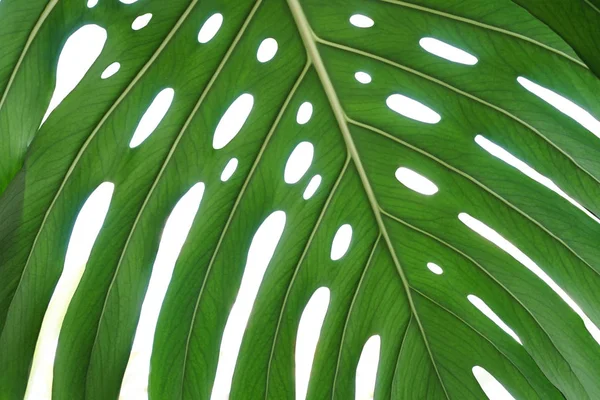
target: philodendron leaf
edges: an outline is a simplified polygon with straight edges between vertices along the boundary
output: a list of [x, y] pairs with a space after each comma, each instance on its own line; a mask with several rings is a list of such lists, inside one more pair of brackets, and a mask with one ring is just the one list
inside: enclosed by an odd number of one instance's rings
[[[139, 399], [350, 399], [373, 395], [375, 399], [599, 399], [600, 393], [600, 101], [599, 5], [597, 0], [544, 1], [532, 0], [137, 0], [0, 0], [0, 399]], [[374, 388], [361, 386], [361, 376], [375, 376]]]

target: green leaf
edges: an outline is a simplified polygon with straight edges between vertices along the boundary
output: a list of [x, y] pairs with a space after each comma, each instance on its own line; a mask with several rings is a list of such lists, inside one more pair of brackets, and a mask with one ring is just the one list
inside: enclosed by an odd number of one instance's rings
[[[102, 0], [90, 9], [84, 0], [0, 0], [0, 10], [0, 330], [0, 399], [18, 399], [33, 391], [31, 377], [41, 358], [40, 331], [62, 273], [73, 226], [86, 200], [104, 181], [115, 184], [109, 210], [63, 318], [57, 324], [58, 339], [51, 383], [52, 399], [118, 399], [153, 271], [166, 222], [178, 201], [198, 182], [205, 184], [200, 206], [174, 267], [154, 333], [147, 390], [151, 399], [210, 399], [219, 362], [223, 335], [241, 286], [253, 237], [265, 219], [276, 211], [285, 212], [285, 228], [260, 284], [242, 340], [230, 390], [230, 399], [295, 399], [297, 334], [304, 308], [318, 288], [328, 287], [330, 298], [310, 374], [307, 399], [354, 399], [357, 365], [367, 339], [378, 334], [381, 340], [374, 399], [478, 399], [486, 396], [472, 369], [479, 365], [518, 399], [600, 399], [600, 144], [599, 1], [473, 0], [328, 0], [140, 0], [132, 4]], [[58, 56], [71, 33], [91, 23], [105, 28], [109, 40], [83, 79], [40, 126], [54, 90]], [[169, 87], [174, 91], [173, 102], [157, 128], [142, 143], [131, 141], [140, 120], [157, 95]], [[243, 94], [252, 96], [251, 112], [237, 135], [214, 144], [215, 132], [228, 108]], [[307, 171], [296, 181], [283, 177], [289, 157], [301, 142], [309, 142], [315, 151]], [[424, 49], [422, 38], [436, 39], [472, 55], [468, 62], [454, 62]], [[335, 233], [346, 223], [353, 229], [348, 251], [339, 258], [331, 256]], [[198, 42], [199, 29], [217, 12], [224, 20], [214, 37]], [[257, 59], [257, 51], [267, 37], [277, 40], [277, 53]], [[224, 167], [235, 157], [238, 166], [229, 180], [221, 179]], [[149, 25], [132, 31], [132, 21], [151, 12]], [[113, 62], [120, 62], [120, 71], [106, 80], [99, 77]], [[304, 102], [311, 102], [312, 114], [302, 120], [296, 117]], [[317, 174], [322, 180], [313, 196], [307, 196], [307, 186]], [[368, 17], [362, 28], [351, 24], [354, 15]], [[409, 106], [416, 103], [427, 115], [416, 115]], [[480, 307], [492, 309], [494, 317], [486, 316]], [[224, 124], [237, 116], [231, 110]], [[563, 97], [552, 100], [550, 90]]]

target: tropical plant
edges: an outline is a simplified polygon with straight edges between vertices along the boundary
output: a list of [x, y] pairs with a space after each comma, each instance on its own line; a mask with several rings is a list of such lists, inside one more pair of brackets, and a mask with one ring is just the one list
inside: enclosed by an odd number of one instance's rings
[[[151, 399], [354, 399], [357, 366], [367, 340], [377, 359], [374, 399], [475, 399], [500, 396], [500, 384], [517, 399], [600, 399], [600, 120], [600, 0], [88, 0], [0, 0], [0, 399], [38, 398], [33, 372], [46, 370], [54, 400], [134, 398], [122, 390], [125, 371], [140, 369]], [[78, 235], [79, 214], [92, 209], [91, 239]], [[72, 39], [85, 31], [98, 38], [65, 57]], [[92, 56], [81, 71], [67, 68], [85, 53]], [[317, 321], [298, 334], [302, 320], [312, 315]], [[317, 345], [313, 350], [296, 350], [302, 341]], [[88, 200], [99, 196], [106, 201], [95, 208]], [[133, 356], [138, 340], [146, 353]], [[147, 306], [161, 313], [142, 317]], [[484, 377], [498, 389], [485, 389]], [[177, 214], [183, 222], [170, 225]]]

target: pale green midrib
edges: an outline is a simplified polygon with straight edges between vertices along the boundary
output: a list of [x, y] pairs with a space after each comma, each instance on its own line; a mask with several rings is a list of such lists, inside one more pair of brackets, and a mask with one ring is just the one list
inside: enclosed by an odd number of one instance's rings
[[566, 358], [554, 341], [554, 340], [538, 320], [531, 310], [523, 304], [519, 298], [478, 262], [470, 256], [442, 239], [436, 235], [415, 226], [392, 214], [382, 209], [381, 212], [387, 217], [396, 222], [406, 226], [415, 231], [431, 238], [462, 257], [474, 265], [486, 275], [496, 284], [502, 289], [518, 304], [527, 312], [548, 339], [557, 352], [569, 367], [569, 368], [577, 379], [581, 386], [583, 386], [578, 375], [573, 370], [570, 362]]
[[390, 400], [393, 400], [393, 393], [396, 386], [396, 381], [398, 374], [398, 365], [400, 362], [405, 341], [408, 334], [413, 317], [412, 312], [411, 314], [401, 340], [400, 346], [396, 360], [390, 390]]
[[[397, 138], [390, 134], [372, 126], [351, 119], [346, 117], [349, 122], [361, 127], [365, 128], [399, 143], [432, 159], [451, 170], [470, 180], [490, 193], [522, 215], [531, 221], [543, 231], [562, 245], [577, 258], [580, 260], [596, 274], [600, 276], [600, 272], [595, 270], [592, 266], [568, 245], [535, 219], [492, 190], [469, 175], [426, 152]], [[323, 44], [341, 48], [348, 51], [353, 51], [368, 57], [384, 62], [394, 66], [394, 62], [382, 58], [365, 52], [331, 42], [323, 41]], [[533, 132], [538, 134], [555, 148], [566, 156], [572, 163], [597, 182], [600, 182], [594, 176], [590, 174], [568, 155], [546, 138], [534, 128], [523, 122], [523, 125], [530, 128]], [[570, 364], [564, 357], [546, 331], [542, 328], [546, 335], [577, 377], [579, 382], [579, 378], [572, 369]], [[432, 81], [439, 83], [452, 89], [462, 94], [463, 92], [448, 85], [432, 77]], [[422, 73], [397, 64], [398, 68], [405, 69], [418, 75]], [[505, 111], [506, 114], [521, 122], [517, 117]], [[490, 105], [484, 101], [480, 100], [483, 104]], [[529, 314], [534, 317], [525, 306]], [[323, 39], [317, 38], [320, 42]], [[473, 97], [467, 93], [468, 97]], [[491, 107], [496, 108], [496, 106]]]
[[[264, 141], [243, 185], [229, 214], [228, 219], [222, 231], [214, 251], [209, 262], [202, 285], [198, 294], [186, 340], [186, 345], [184, 351], [184, 359], [182, 365], [182, 375], [181, 386], [182, 394], [185, 384], [187, 369], [187, 360], [189, 352], [189, 346], [199, 305], [209, 276], [224, 238], [247, 187], [255, 172], [267, 146], [292, 98], [303, 80], [311, 64], [307, 61], [301, 73], [289, 93]], [[262, 0], [258, 0], [255, 6], [257, 10]]]
[[[142, 205], [137, 214], [122, 250], [106, 294], [96, 330], [95, 336], [90, 354], [94, 354], [101, 325], [106, 309], [107, 303], [118, 275], [123, 260], [135, 231], [143, 213], [151, 197], [179, 144], [183, 136], [219, 75], [235, 48], [256, 10], [262, 0], [258, 0], [255, 6], [252, 10], [236, 36], [207, 84], [200, 97], [181, 128], [166, 157], [146, 196]], [[188, 9], [191, 11], [195, 5], [193, 2]]]
[[[490, 344], [519, 372], [528, 383], [535, 393], [538, 391], [533, 387], [529, 378], [523, 373], [522, 369], [515, 364], [510, 357], [507, 356], [493, 341], [488, 338], [477, 329], [467, 322], [465, 320], [449, 309], [421, 291], [410, 285], [412, 291], [414, 291], [436, 306], [456, 319]], [[549, 383], [560, 392], [562, 392], [548, 377], [544, 371], [540, 369], [540, 370]], [[526, 351], [525, 351], [534, 364], [537, 364], [531, 355]]]
[[453, 91], [458, 94], [482, 104], [508, 117], [526, 128], [545, 141], [559, 152], [593, 180], [600, 184], [600, 178], [596, 177], [585, 168], [578, 163], [574, 158], [559, 147], [536, 128], [526, 122], [503, 108], [488, 102], [476, 96], [450, 85], [445, 82], [426, 74], [380, 56], [344, 45], [326, 40], [315, 36], [315, 40], [324, 45], [357, 54], [383, 63], [410, 73], [445, 87]]
[[345, 319], [344, 326], [342, 332], [336, 365], [331, 393], [331, 400], [334, 400], [337, 381], [342, 354], [342, 349], [344, 345], [347, 330], [353, 309], [357, 298], [368, 270], [373, 260], [376, 250], [381, 238], [381, 232], [375, 241], [368, 258], [364, 269], [362, 273], [357, 286], [353, 295], [350, 306]]
[[359, 127], [361, 127], [401, 145], [406, 147], [427, 157], [454, 173], [456, 173], [472, 182], [482, 189], [498, 199], [512, 209], [530, 221], [546, 234], [556, 241], [571, 253], [584, 264], [593, 272], [600, 277], [600, 272], [593, 268], [591, 264], [588, 262], [564, 241], [552, 232], [541, 223], [504, 197], [467, 173], [436, 157], [428, 152], [408, 143], [403, 140], [396, 137], [383, 130], [350, 118], [348, 116], [348, 122]]
[[268, 398], [270, 379], [270, 373], [277, 340], [286, 305], [294, 282], [296, 278], [301, 264], [302, 264], [312, 242], [330, 204], [333, 199], [349, 165], [351, 159], [348, 153], [343, 167], [338, 176], [327, 198], [316, 222], [300, 257], [296, 265], [291, 279], [287, 286], [286, 293], [280, 310], [276, 328], [271, 346], [267, 368], [265, 388], [265, 400]]
[[[17, 286], [14, 293], [17, 293], [27, 270], [32, 256], [37, 244], [40, 235], [44, 228], [52, 209], [70, 177], [86, 149], [105, 122], [150, 67], [164, 49], [179, 28], [185, 20], [198, 0], [192, 0], [190, 5], [167, 35], [159, 47], [140, 71], [105, 114], [85, 141], [74, 159], [71, 163], [57, 191], [45, 213], [39, 228], [38, 229], [19, 279]], [[12, 298], [7, 313], [8, 316], [12, 308]], [[4, 331], [3, 329], [0, 339], [3, 335]]]
[[316, 38], [310, 26], [302, 8], [298, 0], [287, 0], [289, 6], [308, 53], [315, 67], [339, 126], [342, 135], [356, 167], [381, 233], [385, 240], [407, 295], [410, 307], [420, 330], [434, 369], [447, 399], [450, 399], [438, 369], [411, 295], [407, 279], [395, 253], [380, 212], [380, 208], [369, 181], [348, 127], [346, 117], [318, 50]]
[[483, 23], [467, 18], [441, 11], [398, 0], [379, 0], [379, 1], [400, 6], [417, 10], [427, 13], [438, 15], [449, 19], [453, 19], [462, 22], [500, 33], [526, 41], [565, 58], [583, 68], [588, 69], [590, 68], [580, 60], [557, 49], [529, 37], [506, 29]]

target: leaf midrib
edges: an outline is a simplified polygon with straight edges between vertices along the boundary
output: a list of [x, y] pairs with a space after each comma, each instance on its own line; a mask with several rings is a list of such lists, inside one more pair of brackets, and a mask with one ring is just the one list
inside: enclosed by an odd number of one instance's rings
[[[362, 127], [420, 153], [442, 165], [451, 171], [459, 174], [477, 185], [535, 224], [539, 228], [571, 253], [595, 273], [600, 274], [589, 263], [572, 248], [560, 238], [553, 233], [541, 223], [508, 200], [470, 175], [419, 148], [404, 141], [384, 131], [361, 122], [357, 121], [345, 116], [346, 123]], [[536, 129], [509, 112], [499, 107], [485, 101], [475, 96], [453, 87], [444, 82], [423, 73], [404, 66], [390, 60], [366, 52], [320, 38], [313, 33], [314, 40], [319, 43], [346, 51], [353, 52], [393, 66], [417, 75], [449, 88], [459, 94], [479, 102], [500, 112], [508, 116], [526, 127], [542, 138], [567, 157], [576, 166], [593, 179], [598, 182], [600, 181], [582, 167], [569, 155], [559, 148]], [[581, 383], [579, 376], [573, 371], [571, 365], [564, 357], [548, 334], [545, 330], [534, 317], [536, 321], [562, 357], [577, 378], [578, 383]], [[502, 286], [519, 304], [523, 305], [510, 291]], [[523, 306], [532, 317], [533, 315], [530, 310]], [[385, 213], [381, 208], [381, 212]]]
[[286, 0], [289, 6], [309, 56], [315, 67], [337, 121], [348, 150], [355, 165], [367, 196], [381, 234], [384, 238], [402, 282], [411, 309], [420, 330], [434, 369], [447, 399], [451, 400], [449, 396], [438, 369], [410, 292], [410, 288], [405, 273], [400, 264], [395, 252], [383, 220], [379, 205], [358, 153], [356, 146], [349, 130], [346, 116], [317, 47], [317, 39], [310, 25], [298, 0]]
[[380, 56], [358, 49], [321, 38], [315, 35], [315, 40], [324, 45], [370, 58], [396, 68], [410, 73], [445, 87], [460, 95], [482, 104], [510, 118], [526, 128], [541, 138], [567, 158], [584, 173], [596, 182], [600, 184], [600, 178], [595, 177], [592, 173], [582, 166], [569, 154], [559, 147], [536, 128], [507, 110], [453, 86], [439, 79], [396, 62]]
[[[489, 338], [482, 333], [472, 325], [442, 304], [413, 286], [410, 286], [412, 290], [443, 311], [457, 320], [486, 341], [504, 357], [508, 363], [510, 363], [521, 375], [527, 382], [533, 391], [537, 394], [539, 393], [532, 384], [529, 377], [525, 375], [521, 368], [515, 364], [513, 360]], [[554, 385], [545, 373], [545, 372], [539, 369], [551, 385], [564, 395], [560, 389]], [[527, 352], [532, 361], [535, 362], [531, 355]], [[582, 389], [585, 390], [582, 385]]]
[[[509, 207], [532, 222], [537, 227], [573, 255], [595, 274], [600, 276], [600, 272], [596, 270], [593, 266], [569, 245], [536, 219], [531, 216], [507, 199], [470, 175], [421, 149], [402, 140], [382, 130], [364, 123], [357, 121], [345, 116], [346, 122], [369, 130], [420, 153], [437, 162], [451, 171], [459, 174], [500, 200]], [[481, 103], [509, 117], [524, 126], [544, 140], [570, 160], [580, 170], [595, 181], [600, 183], [598, 179], [575, 161], [572, 157], [547, 138], [537, 129], [506, 110], [452, 86], [443, 81], [385, 58], [360, 50], [323, 39], [313, 33], [314, 39], [320, 44], [361, 55], [406, 71], [443, 86], [455, 92], [468, 98]], [[572, 369], [571, 363], [566, 359], [543, 327], [542, 329], [576, 377], [578, 381], [582, 386], [580, 378]], [[533, 315], [513, 294], [509, 292], [526, 310], [533, 318]], [[509, 290], [503, 286], [505, 290]]]
[[[295, 18], [302, 18], [306, 23], [297, 23], [303, 38], [314, 45], [314, 52], [309, 51], [309, 55], [315, 59], [315, 66], [323, 85], [326, 89], [327, 94], [352, 158], [354, 161], [370, 201], [379, 226], [388, 246], [399, 273], [406, 288], [411, 289], [396, 256], [381, 216], [382, 212], [369, 182], [348, 128], [348, 123], [351, 122], [345, 114], [338, 99], [332, 84], [328, 76], [315, 43], [319, 41], [310, 28], [303, 13], [298, 0], [287, 0]], [[107, 119], [156, 59], [195, 6], [198, 0], [193, 0], [157, 50], [134, 79], [104, 116], [85, 142], [69, 168], [57, 192], [45, 214], [39, 229], [36, 235], [18, 283], [17, 290], [25, 273], [39, 237], [51, 212], [66, 183], [86, 149]], [[211, 80], [201, 98], [176, 139], [151, 188], [137, 216], [122, 252], [121, 256], [126, 252], [131, 236], [146, 205], [174, 151], [193, 116], [197, 111], [204, 96], [209, 90], [213, 80]], [[32, 41], [49, 13], [58, 2], [58, 0], [50, 0], [35, 26], [12, 73], [7, 86], [0, 99], [0, 109], [2, 107], [19, 68]], [[420, 322], [410, 294], [410, 290], [406, 291], [414, 316], [422, 333], [434, 367], [447, 398], [449, 398], [436, 366], [424, 332]], [[564, 56], [586, 68], [586, 66], [577, 60], [551, 47], [538, 43], [527, 37], [522, 38], [547, 48]], [[406, 5], [415, 8], [423, 8], [398, 1], [388, 0], [381, 0], [389, 3]], [[250, 14], [248, 21], [262, 0], [257, 0], [253, 10]], [[219, 71], [226, 61], [230, 53], [227, 53], [217, 71]], [[122, 260], [122, 256], [119, 261], [115, 273], [116, 277]], [[411, 315], [405, 334], [406, 335], [413, 317]], [[509, 32], [504, 32], [519, 37], [520, 35]], [[239, 34], [239, 38], [244, 31], [242, 27]], [[255, 166], [258, 162], [260, 156], [256, 158]], [[449, 16], [459, 20], [461, 17]], [[108, 287], [112, 288], [114, 279]], [[213, 76], [215, 80], [218, 72]], [[378, 237], [374, 249], [379, 241]], [[104, 314], [104, 305], [101, 313]], [[500, 28], [490, 27], [497, 30]], [[231, 51], [235, 44], [230, 47]], [[295, 7], [298, 11], [294, 12]], [[328, 89], [331, 91], [331, 97]]]
[[593, 268], [591, 264], [579, 254], [569, 245], [562, 239], [556, 235], [547, 227], [535, 218], [529, 215], [518, 206], [480, 181], [469, 174], [440, 159], [426, 151], [419, 148], [392, 135], [385, 131], [365, 123], [348, 118], [348, 123], [361, 127], [406, 147], [427, 157], [452, 172], [460, 175], [473, 183], [496, 198], [515, 211], [533, 223], [537, 227], [563, 247], [589, 268], [592, 272], [600, 277], [600, 272]]
[[419, 233], [431, 238], [445, 247], [461, 256], [474, 265], [487, 276], [504, 291], [530, 315], [540, 329], [548, 339], [557, 352], [565, 362], [576, 377], [578, 381], [587, 393], [587, 391], [581, 382], [579, 375], [572, 369], [572, 365], [566, 358], [562, 351], [558, 347], [552, 337], [529, 308], [507, 287], [502, 283], [481, 264], [472, 257], [434, 234], [417, 227], [411, 224], [397, 216], [390, 213], [382, 209], [381, 211], [383, 215], [395, 222], [403, 225]]

